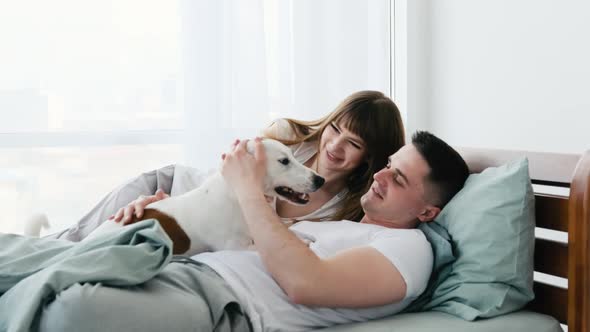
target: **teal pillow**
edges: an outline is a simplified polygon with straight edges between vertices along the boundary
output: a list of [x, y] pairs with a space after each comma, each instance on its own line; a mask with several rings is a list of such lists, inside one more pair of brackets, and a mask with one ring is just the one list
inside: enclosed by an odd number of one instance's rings
[[455, 315], [467, 320], [478, 318], [492, 317], [514, 311], [521, 308], [534, 297], [533, 288], [533, 261], [535, 220], [534, 215], [534, 197], [528, 171], [528, 160], [524, 158], [500, 167], [489, 168], [478, 174], [470, 175], [463, 188], [447, 205], [433, 223], [420, 225], [431, 242], [435, 255], [435, 268], [427, 289], [423, 295], [408, 311], [427, 310], [435, 310]]

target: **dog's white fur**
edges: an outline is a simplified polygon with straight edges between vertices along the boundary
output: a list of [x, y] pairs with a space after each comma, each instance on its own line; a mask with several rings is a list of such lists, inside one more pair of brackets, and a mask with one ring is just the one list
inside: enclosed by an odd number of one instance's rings
[[[200, 252], [227, 249], [246, 249], [252, 242], [235, 194], [223, 178], [219, 171], [212, 175], [199, 187], [182, 195], [176, 196], [149, 204], [147, 208], [158, 210], [174, 218], [191, 240], [190, 248], [184, 255], [193, 255]], [[323, 184], [324, 180], [313, 171], [297, 161], [288, 147], [274, 140], [264, 139], [262, 143], [266, 151], [267, 163], [267, 173], [264, 180], [264, 193], [268, 196], [286, 200], [283, 196], [278, 194], [276, 189], [280, 187], [287, 187], [298, 193], [309, 193], [315, 191]], [[102, 234], [120, 229], [122, 222], [117, 223], [111, 220], [106, 220], [85, 239], [92, 238]], [[247, 147], [248, 153], [253, 153], [254, 141], [249, 141]], [[40, 226], [29, 226], [29, 229], [40, 230]], [[37, 218], [41, 223], [43, 218]]]

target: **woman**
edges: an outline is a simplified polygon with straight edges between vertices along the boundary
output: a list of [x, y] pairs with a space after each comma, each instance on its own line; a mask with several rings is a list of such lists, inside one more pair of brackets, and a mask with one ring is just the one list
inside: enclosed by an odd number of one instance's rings
[[[404, 145], [405, 138], [403, 125], [399, 111], [393, 101], [380, 92], [374, 91], [360, 91], [349, 96], [331, 113], [317, 121], [302, 121], [290, 119], [279, 119], [263, 132], [263, 136], [276, 139], [291, 147], [295, 158], [314, 170], [327, 180], [318, 191], [311, 194], [309, 204], [302, 206], [297, 206], [278, 200], [275, 204], [277, 213], [286, 224], [302, 220], [347, 220], [358, 221], [364, 216], [360, 204], [360, 198], [369, 188], [373, 174], [386, 165], [388, 157]], [[183, 188], [176, 193], [186, 192], [197, 186], [202, 179], [202, 175], [194, 176], [196, 169], [188, 170], [180, 166], [170, 166], [163, 169], [147, 173], [120, 187], [107, 196], [74, 227], [52, 237], [79, 241], [109, 216], [117, 221], [127, 222], [135, 212], [140, 217], [147, 204], [166, 198], [171, 190], [175, 195], [174, 186]], [[152, 195], [141, 196], [125, 206], [120, 206], [139, 195]]]

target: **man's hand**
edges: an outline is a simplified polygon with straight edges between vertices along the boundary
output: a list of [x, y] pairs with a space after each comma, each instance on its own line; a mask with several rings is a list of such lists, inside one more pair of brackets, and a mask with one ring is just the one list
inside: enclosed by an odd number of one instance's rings
[[144, 196], [142, 195], [124, 207], [119, 209], [116, 214], [109, 217], [109, 220], [113, 220], [116, 222], [120, 222], [122, 221], [124, 225], [129, 224], [133, 219], [134, 213], [137, 218], [141, 218], [141, 217], [146, 206], [154, 202], [162, 200], [171, 197], [159, 188], [154, 195], [148, 196]]
[[246, 197], [249, 193], [263, 192], [263, 183], [266, 170], [266, 158], [265, 151], [260, 138], [254, 139], [254, 155], [249, 154], [246, 148], [249, 140], [238, 141], [234, 148], [231, 152], [222, 155], [223, 163], [222, 162], [221, 172], [224, 178], [233, 189], [239, 197]]

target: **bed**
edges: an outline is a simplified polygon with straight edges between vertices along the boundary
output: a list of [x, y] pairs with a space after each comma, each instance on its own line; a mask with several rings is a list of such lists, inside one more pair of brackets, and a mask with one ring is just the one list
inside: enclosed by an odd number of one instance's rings
[[534, 287], [535, 299], [522, 309], [508, 314], [492, 318], [469, 321], [444, 313], [435, 311], [400, 314], [378, 320], [361, 323], [336, 326], [321, 330], [327, 332], [362, 331], [402, 331], [406, 332], [423, 331], [562, 331], [561, 324], [567, 325], [569, 331], [590, 331], [590, 150], [581, 155], [505, 150], [462, 148], [458, 149], [467, 162], [472, 173], [478, 173], [489, 167], [494, 167], [523, 156], [528, 158], [530, 176], [533, 184], [534, 192], [536, 226], [547, 230], [567, 233], [567, 241], [563, 242], [537, 235], [535, 241], [534, 266], [536, 272], [567, 279], [567, 286], [557, 285], [551, 282], [535, 280]]
[[439, 311], [428, 311], [416, 313], [403, 313], [368, 322], [335, 326], [320, 330], [326, 332], [364, 331], [369, 332], [392, 331], [416, 332], [433, 331], [502, 331], [527, 331], [550, 332], [562, 331], [561, 324], [567, 325], [569, 331], [590, 331], [590, 228], [590, 151], [580, 155], [473, 149], [464, 148], [459, 150], [469, 165], [471, 172], [483, 174], [482, 170], [501, 165], [523, 156], [528, 157], [526, 184], [529, 175], [535, 185], [534, 203], [535, 221], [537, 227], [560, 232], [567, 235], [566, 243], [547, 239], [539, 235], [535, 241], [534, 260], [531, 249], [531, 273], [533, 262], [535, 271], [566, 279], [568, 285], [563, 287], [540, 281], [534, 283], [535, 299], [524, 307], [509, 313], [490, 318], [470, 321]]

